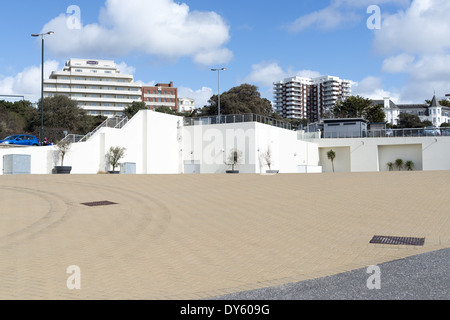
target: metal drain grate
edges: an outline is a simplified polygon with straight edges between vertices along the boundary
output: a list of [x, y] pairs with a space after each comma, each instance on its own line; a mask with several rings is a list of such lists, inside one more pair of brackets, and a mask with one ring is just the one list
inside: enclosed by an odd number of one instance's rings
[[370, 242], [370, 243], [377, 244], [401, 245], [422, 246], [424, 245], [425, 239], [425, 238], [404, 237], [386, 236], [374, 236]]
[[107, 201], [99, 201], [97, 202], [91, 202], [83, 203], [81, 204], [87, 206], [92, 207], [105, 206], [109, 205], [113, 205], [118, 204], [113, 202]]

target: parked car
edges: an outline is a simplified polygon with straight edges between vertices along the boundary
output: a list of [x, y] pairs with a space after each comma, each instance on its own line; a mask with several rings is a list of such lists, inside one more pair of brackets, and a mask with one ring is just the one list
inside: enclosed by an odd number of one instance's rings
[[25, 135], [21, 134], [23, 135], [15, 135], [9, 136], [2, 140], [0, 140], [0, 144], [18, 145], [27, 146], [39, 146], [39, 141], [35, 136], [29, 135]]
[[446, 127], [448, 128], [445, 128], [441, 129], [441, 134], [444, 136], [450, 136], [450, 128]]
[[424, 135], [427, 136], [440, 136], [441, 134], [441, 132], [439, 128], [431, 127], [426, 127], [424, 130]]

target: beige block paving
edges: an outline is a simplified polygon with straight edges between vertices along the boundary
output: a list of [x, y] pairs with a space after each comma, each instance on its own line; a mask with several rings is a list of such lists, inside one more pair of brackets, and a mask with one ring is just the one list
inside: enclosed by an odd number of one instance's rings
[[[197, 299], [330, 275], [438, 249], [450, 247], [449, 201], [442, 190], [448, 190], [450, 172], [382, 172], [384, 173], [244, 175], [138, 175], [0, 176], [0, 299]], [[368, 243], [374, 235], [426, 237], [424, 247], [377, 245]], [[68, 290], [66, 268], [75, 264], [81, 268], [81, 290]], [[111, 200], [117, 205], [87, 208], [81, 203]], [[14, 194], [21, 194], [20, 200], [14, 198]]]

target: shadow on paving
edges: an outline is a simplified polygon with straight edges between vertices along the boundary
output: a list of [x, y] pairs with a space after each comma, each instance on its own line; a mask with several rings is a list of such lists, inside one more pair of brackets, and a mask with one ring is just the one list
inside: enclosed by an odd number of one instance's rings
[[369, 278], [374, 275], [373, 271], [368, 274], [368, 267], [332, 276], [289, 284], [209, 298], [208, 300], [446, 300], [450, 299], [450, 283], [449, 279], [450, 269], [450, 248], [392, 261], [378, 265], [380, 273], [380, 289], [369, 289], [367, 285]]

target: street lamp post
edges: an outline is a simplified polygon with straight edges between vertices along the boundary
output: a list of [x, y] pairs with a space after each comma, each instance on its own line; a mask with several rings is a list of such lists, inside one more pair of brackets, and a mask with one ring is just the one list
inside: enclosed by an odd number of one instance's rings
[[227, 69], [225, 68], [221, 68], [219, 69], [211, 69], [211, 71], [216, 72], [217, 70], [218, 74], [218, 111], [219, 123], [221, 123], [221, 119], [220, 98], [220, 71], [224, 71]]
[[55, 33], [53, 31], [49, 31], [49, 32], [41, 34], [33, 34], [30, 36], [35, 37], [41, 37], [42, 39], [42, 56], [41, 69], [42, 67], [41, 74], [41, 121], [40, 140], [40, 144], [42, 145], [44, 138], [44, 123], [43, 119], [44, 99], [44, 49], [44, 36], [47, 35], [51, 35]]

